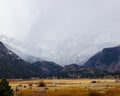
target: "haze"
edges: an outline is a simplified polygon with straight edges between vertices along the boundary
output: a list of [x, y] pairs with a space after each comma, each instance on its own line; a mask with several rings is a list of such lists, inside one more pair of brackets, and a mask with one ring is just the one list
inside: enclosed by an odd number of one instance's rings
[[[79, 42], [79, 47], [86, 47], [82, 44], [90, 42], [99, 43], [112, 42], [116, 44], [114, 45], [120, 44], [120, 10], [120, 0], [0, 0], [0, 34], [3, 34], [9, 37], [13, 37], [24, 42], [27, 46], [38, 46], [42, 45], [40, 43], [44, 41], [45, 44], [54, 44], [52, 46], [55, 44], [59, 45], [67, 40], [67, 43], [72, 44], [69, 41], [70, 38], [78, 38]], [[60, 46], [59, 50], [63, 51], [61, 47], [65, 47], [64, 46]], [[53, 48], [54, 47], [50, 47], [50, 50], [53, 50]]]

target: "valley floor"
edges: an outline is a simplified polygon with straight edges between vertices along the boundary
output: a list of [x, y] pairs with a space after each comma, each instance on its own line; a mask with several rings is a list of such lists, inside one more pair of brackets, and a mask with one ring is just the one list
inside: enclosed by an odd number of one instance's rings
[[[12, 87], [15, 93], [15, 96], [120, 96], [120, 82], [119, 80], [111, 79], [38, 79], [34, 80], [9, 80], [10, 84]], [[41, 83], [43, 84], [42, 86], [40, 85]]]

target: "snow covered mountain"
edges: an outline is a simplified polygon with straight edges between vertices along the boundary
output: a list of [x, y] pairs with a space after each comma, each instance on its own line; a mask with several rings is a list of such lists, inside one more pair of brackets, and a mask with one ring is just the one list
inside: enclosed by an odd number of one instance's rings
[[0, 41], [4, 42], [5, 43], [7, 48], [8, 48], [14, 52], [19, 56], [26, 61], [33, 62], [35, 62], [41, 60], [46, 60], [55, 62], [61, 65], [64, 65], [73, 64], [73, 63], [82, 65], [83, 64], [92, 56], [103, 49], [103, 48], [115, 46], [118, 44], [111, 42], [104, 42], [100, 43], [92, 42], [82, 42], [80, 38], [69, 38], [61, 42], [52, 41], [48, 41], [44, 40], [40, 41], [39, 44], [30, 45], [28, 44], [24, 41], [20, 41], [13, 38], [10, 38], [3, 35], [0, 36]]
[[11, 50], [24, 60], [27, 62], [32, 63], [36, 62], [37, 61], [43, 61], [39, 58], [31, 55], [32, 54], [26, 53], [26, 51], [24, 45], [22, 42], [17, 40], [13, 38], [8, 38], [7, 36], [1, 35], [0, 37], [0, 41], [4, 42], [4, 44], [7, 48]]

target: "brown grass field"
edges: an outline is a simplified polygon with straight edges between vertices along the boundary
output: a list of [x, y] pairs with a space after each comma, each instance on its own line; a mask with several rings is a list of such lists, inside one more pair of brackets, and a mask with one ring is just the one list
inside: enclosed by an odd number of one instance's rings
[[[111, 79], [43, 79], [38, 79], [34, 80], [9, 80], [10, 84], [14, 90], [15, 96], [120, 96], [120, 82], [119, 80]], [[45, 86], [43, 87], [38, 86], [40, 82], [44, 82]]]

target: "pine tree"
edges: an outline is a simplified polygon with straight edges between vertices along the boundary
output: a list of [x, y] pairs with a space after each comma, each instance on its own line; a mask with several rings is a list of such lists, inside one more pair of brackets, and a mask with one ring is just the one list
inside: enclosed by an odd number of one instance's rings
[[14, 94], [13, 93], [13, 89], [12, 91], [10, 84], [9, 86], [9, 82], [5, 79], [3, 79], [0, 83], [0, 96], [13, 96]]

